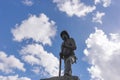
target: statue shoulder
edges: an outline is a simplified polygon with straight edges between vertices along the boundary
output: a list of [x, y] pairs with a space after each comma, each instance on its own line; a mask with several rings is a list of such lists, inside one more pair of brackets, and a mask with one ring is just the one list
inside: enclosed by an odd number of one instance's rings
[[74, 42], [74, 40], [75, 39], [71, 38], [69, 40]]

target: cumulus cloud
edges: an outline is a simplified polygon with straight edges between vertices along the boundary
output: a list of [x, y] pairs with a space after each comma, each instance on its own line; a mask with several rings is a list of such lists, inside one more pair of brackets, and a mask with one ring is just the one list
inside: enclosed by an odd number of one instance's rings
[[94, 0], [94, 3], [97, 4], [101, 2], [101, 0]]
[[97, 8], [94, 6], [90, 6], [86, 5], [79, 0], [53, 0], [53, 2], [57, 4], [57, 8], [58, 7], [60, 11], [64, 12], [68, 15], [70, 16], [74, 16], [74, 15], [78, 17], [82, 17], [87, 15], [88, 13], [92, 12]]
[[22, 3], [28, 6], [32, 6], [33, 5], [33, 1], [31, 0], [22, 0]]
[[119, 61], [120, 57], [120, 34], [116, 34], [110, 33], [110, 35], [106, 35], [102, 30], [96, 28], [95, 32], [90, 34], [89, 38], [86, 41], [87, 48], [84, 50], [84, 54], [85, 54], [87, 60], [91, 66], [91, 67], [88, 68], [89, 73], [90, 71], [91, 76], [91, 80], [119, 80], [120, 78], [120, 59]]
[[31, 70], [35, 73], [38, 74], [42, 71], [40, 71], [40, 67], [35, 67]]
[[102, 24], [102, 17], [106, 15], [105, 14], [104, 12], [97, 12], [92, 19], [92, 21], [98, 23]]
[[[47, 72], [50, 76], [54, 76], [58, 75], [59, 64], [59, 60], [51, 53], [48, 52], [44, 50], [43, 46], [42, 46], [38, 44], [30, 44], [22, 48], [21, 52], [20, 50], [20, 54], [21, 54], [24, 61], [32, 65], [33, 65], [33, 67], [36, 65], [44, 68], [45, 72]], [[39, 67], [35, 68], [32, 70], [36, 73], [39, 73], [40, 72], [38, 68]]]
[[55, 22], [51, 20], [44, 14], [40, 14], [39, 16], [33, 15], [32, 15], [27, 19], [22, 21], [22, 22], [19, 26], [17, 23], [16, 27], [12, 29], [12, 33], [14, 37], [14, 40], [20, 42], [24, 40], [27, 42], [27, 41], [31, 39], [36, 43], [30, 44], [25, 45], [27, 46], [22, 47], [22, 48], [19, 53], [22, 55], [22, 58], [25, 62], [30, 64], [30, 65], [34, 68], [30, 70], [37, 74], [41, 74], [43, 76], [54, 76], [58, 75], [58, 68], [59, 62], [57, 58], [51, 53], [48, 52], [44, 50], [43, 46], [46, 44], [50, 45], [48, 46], [52, 45], [52, 39], [56, 34], [56, 27]]
[[23, 63], [13, 55], [8, 56], [7, 54], [1, 51], [0, 52], [0, 71], [7, 73], [15, 72], [12, 70], [14, 69], [18, 69], [24, 71], [25, 71], [24, 64], [25, 63]]
[[103, 4], [103, 7], [107, 7], [110, 6], [111, 2], [111, 0], [94, 0], [94, 3], [97, 5], [99, 3]]
[[24, 77], [20, 77], [17, 75], [13, 76], [0, 76], [0, 80], [32, 80], [30, 78]]
[[56, 33], [56, 29], [55, 22], [51, 20], [50, 22], [49, 18], [44, 14], [40, 14], [39, 16], [33, 15], [30, 16], [27, 20], [23, 20], [21, 24], [19, 26], [18, 23], [14, 29], [12, 29], [13, 37], [14, 35], [14, 40], [18, 41], [19, 42], [23, 41], [21, 40], [31, 39], [36, 42], [42, 42], [40, 43], [51, 45], [51, 38], [52, 38], [54, 37]]
[[111, 0], [102, 0], [103, 4], [104, 7], [108, 7], [111, 3]]

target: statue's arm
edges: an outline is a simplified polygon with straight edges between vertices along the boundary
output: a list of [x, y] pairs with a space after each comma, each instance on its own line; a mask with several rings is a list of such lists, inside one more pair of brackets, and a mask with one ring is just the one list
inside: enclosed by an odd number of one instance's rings
[[76, 44], [73, 38], [70, 39], [70, 44], [65, 44], [64, 46], [73, 50], [77, 49], [76, 48]]

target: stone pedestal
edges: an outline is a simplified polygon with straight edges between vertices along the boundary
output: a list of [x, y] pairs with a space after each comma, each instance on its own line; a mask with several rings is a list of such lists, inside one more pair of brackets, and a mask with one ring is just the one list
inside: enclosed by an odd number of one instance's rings
[[44, 79], [39, 79], [42, 80], [80, 80], [79, 77], [75, 76], [63, 76], [59, 77], [55, 77]]

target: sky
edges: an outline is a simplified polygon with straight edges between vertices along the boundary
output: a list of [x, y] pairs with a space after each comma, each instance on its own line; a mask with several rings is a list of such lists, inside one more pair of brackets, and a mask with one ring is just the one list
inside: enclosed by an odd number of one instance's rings
[[[0, 80], [38, 80], [43, 78], [47, 78], [55, 76], [58, 76], [59, 66], [59, 56], [62, 40], [60, 36], [61, 31], [65, 30], [69, 32], [70, 37], [74, 38], [78, 49], [75, 50], [75, 54], [78, 58], [77, 63], [72, 65], [72, 74], [78, 76], [82, 80], [120, 80], [120, 64], [119, 60], [120, 56], [120, 15], [119, 17], [120, 11], [120, 0], [0, 0]], [[64, 70], [64, 63], [62, 60], [62, 73]]]

